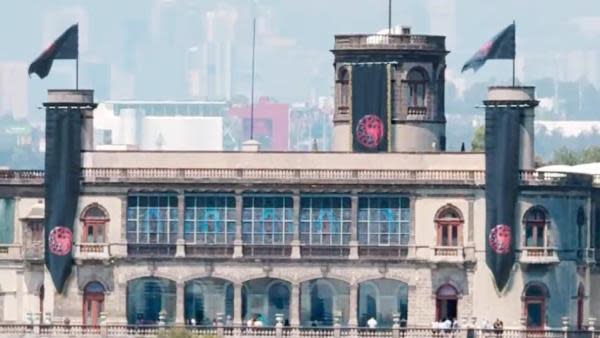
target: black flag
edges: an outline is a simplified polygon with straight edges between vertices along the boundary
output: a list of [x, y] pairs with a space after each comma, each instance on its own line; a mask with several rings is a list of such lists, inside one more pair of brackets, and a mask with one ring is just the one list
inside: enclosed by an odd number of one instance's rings
[[81, 114], [79, 109], [62, 108], [58, 109], [47, 109], [46, 120], [45, 186], [45, 262], [58, 293], [62, 292], [65, 282], [71, 272], [73, 261], [72, 255], [73, 235], [73, 224], [75, 220], [80, 187], [81, 147]]
[[352, 66], [352, 118], [353, 150], [361, 152], [380, 152], [388, 150], [389, 127], [388, 96], [388, 73], [386, 64], [366, 64]]
[[511, 270], [515, 260], [514, 244], [514, 238], [517, 227], [515, 225], [515, 207], [517, 199], [519, 182], [519, 156], [520, 128], [519, 124], [520, 110], [513, 108], [486, 108], [485, 148], [486, 166], [486, 236], [487, 240], [486, 251], [486, 261], [493, 274], [499, 290], [504, 289], [509, 279]]
[[464, 65], [462, 69], [462, 72], [472, 68], [475, 71], [482, 67], [488, 59], [515, 59], [515, 24], [513, 23], [506, 28], [483, 45]]
[[28, 71], [29, 75], [36, 73], [39, 77], [43, 79], [49, 74], [52, 64], [55, 59], [78, 59], [78, 24], [74, 24], [69, 28], [56, 40], [35, 60], [31, 64]]

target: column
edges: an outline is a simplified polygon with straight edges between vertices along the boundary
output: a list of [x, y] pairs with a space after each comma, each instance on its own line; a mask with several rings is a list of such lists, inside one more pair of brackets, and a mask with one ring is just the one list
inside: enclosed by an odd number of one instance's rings
[[184, 237], [185, 205], [185, 196], [183, 191], [178, 192], [178, 221], [177, 240], [176, 257], [185, 257], [185, 242]]
[[417, 255], [416, 248], [416, 209], [416, 196], [412, 194], [409, 198], [410, 222], [410, 232], [409, 247], [408, 252], [407, 259], [415, 259]]
[[234, 286], [234, 305], [233, 324], [236, 326], [242, 325], [242, 284], [235, 283]]
[[290, 326], [300, 326], [300, 284], [296, 283], [291, 284], [290, 305], [289, 311], [290, 317]]
[[358, 284], [354, 283], [350, 285], [349, 304], [349, 316], [348, 325], [351, 326], [357, 326], [358, 324], [357, 316], [358, 308]]
[[350, 243], [349, 241], [350, 248], [350, 252], [349, 259], [355, 259], [355, 260], [359, 259], [358, 250], [357, 232], [358, 216], [358, 195], [356, 191], [353, 191], [351, 195], [351, 213], [350, 236]]
[[292, 245], [291, 258], [296, 259], [301, 259], [300, 244], [300, 191], [294, 191], [293, 196], [293, 238], [291, 244]]
[[239, 258], [243, 257], [243, 250], [242, 231], [243, 221], [242, 217], [243, 213], [243, 197], [241, 191], [236, 191], [235, 195], [236, 211], [236, 231], [234, 243], [234, 251], [233, 258]]
[[179, 325], [183, 325], [185, 324], [184, 309], [185, 298], [184, 293], [184, 286], [185, 286], [184, 282], [177, 282], [176, 287], [176, 316], [175, 323]]

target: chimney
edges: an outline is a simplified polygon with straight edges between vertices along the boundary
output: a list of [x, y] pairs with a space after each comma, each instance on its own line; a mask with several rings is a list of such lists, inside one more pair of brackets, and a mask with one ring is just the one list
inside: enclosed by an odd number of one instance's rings
[[93, 111], [98, 105], [94, 103], [93, 94], [93, 90], [48, 90], [48, 102], [44, 103], [48, 113], [55, 109], [67, 109], [73, 113], [81, 113], [81, 151], [90, 151], [94, 149], [94, 144], [93, 115]]

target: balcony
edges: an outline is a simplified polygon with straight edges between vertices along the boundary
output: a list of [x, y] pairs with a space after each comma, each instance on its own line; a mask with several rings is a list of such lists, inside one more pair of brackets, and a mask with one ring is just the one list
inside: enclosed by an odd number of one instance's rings
[[422, 107], [418, 106], [420, 107], [408, 107], [407, 112], [407, 120], [425, 120], [427, 117], [427, 109], [426, 107]]
[[378, 260], [393, 260], [406, 259], [408, 255], [409, 251], [409, 246], [399, 246], [395, 245], [387, 246], [366, 246], [362, 245], [358, 247], [358, 254], [361, 259]]
[[45, 243], [36, 241], [34, 242], [25, 243], [23, 247], [23, 256], [25, 260], [30, 261], [42, 261], [44, 258], [44, 244]]
[[189, 244], [185, 243], [185, 256], [188, 257], [216, 258], [228, 258], [232, 257], [234, 250], [233, 244]]
[[75, 246], [75, 250], [74, 255], [76, 259], [91, 260], [108, 259], [110, 255], [109, 252], [109, 248], [108, 244], [104, 243], [80, 243]]
[[464, 254], [463, 247], [459, 246], [437, 246], [432, 248], [433, 254], [432, 261], [438, 262], [455, 263], [462, 263], [464, 260]]
[[347, 245], [301, 245], [300, 251], [303, 258], [327, 258], [331, 259], [340, 258], [347, 258], [350, 253], [350, 247]]
[[545, 247], [530, 247], [522, 249], [519, 261], [523, 264], [533, 265], [548, 264], [555, 264], [559, 263], [557, 252], [555, 248]]
[[20, 245], [3, 244], [1, 245], [0, 246], [0, 260], [14, 260], [21, 259], [21, 249]]
[[242, 253], [244, 257], [262, 258], [290, 258], [292, 250], [292, 246], [284, 244], [280, 245], [274, 244], [268, 244], [264, 245], [243, 245]]
[[142, 244], [128, 243], [127, 248], [127, 252], [129, 256], [136, 257], [170, 257], [175, 256], [176, 252], [176, 244]]

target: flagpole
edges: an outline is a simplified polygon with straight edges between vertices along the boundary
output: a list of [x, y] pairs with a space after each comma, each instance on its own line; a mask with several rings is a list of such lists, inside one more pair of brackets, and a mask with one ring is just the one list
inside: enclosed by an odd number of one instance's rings
[[388, 0], [388, 35], [391, 35], [392, 33], [391, 29], [392, 27], [392, 17], [391, 19], [392, 13], [392, 0]]
[[254, 131], [253, 126], [254, 128], [254, 93], [255, 71], [255, 50], [256, 28], [256, 18], [254, 18], [253, 21], [253, 31], [252, 54], [252, 66], [251, 91], [251, 95], [250, 122], [250, 139], [253, 140]]
[[515, 37], [514, 35], [515, 43], [515, 52], [513, 56], [512, 71], [512, 86], [515, 87], [515, 72], [516, 54], [516, 49], [517, 51], [516, 44], [516, 25], [515, 20], [513, 20], [513, 24], [515, 31]]
[[77, 52], [76, 65], [76, 90], [78, 90], [79, 71], [79, 57]]

